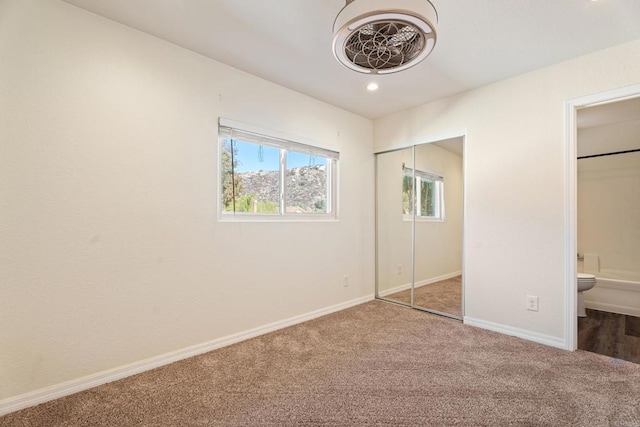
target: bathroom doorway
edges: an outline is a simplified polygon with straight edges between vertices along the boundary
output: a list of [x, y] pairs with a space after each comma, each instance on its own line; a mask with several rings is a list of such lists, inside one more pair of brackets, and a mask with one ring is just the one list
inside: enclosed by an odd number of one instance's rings
[[[637, 262], [640, 257], [640, 146], [640, 84], [605, 93], [588, 96], [567, 102], [568, 133], [567, 156], [568, 170], [567, 290], [567, 336], [570, 349], [584, 349], [640, 364], [640, 267]], [[596, 277], [596, 286], [582, 293], [587, 316], [578, 318], [576, 278], [578, 273], [590, 274]]]
[[464, 311], [463, 285], [464, 151], [464, 137], [456, 137], [376, 154], [376, 298], [447, 317], [462, 320]]
[[596, 287], [582, 293], [587, 317], [578, 317], [578, 349], [590, 351], [640, 364], [640, 245], [640, 96], [601, 105], [587, 107], [577, 112], [577, 225], [578, 273], [590, 274], [596, 277]]

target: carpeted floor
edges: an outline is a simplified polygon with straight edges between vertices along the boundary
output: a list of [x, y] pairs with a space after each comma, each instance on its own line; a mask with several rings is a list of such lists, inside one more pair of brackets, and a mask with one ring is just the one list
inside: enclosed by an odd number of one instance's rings
[[[418, 307], [429, 309], [457, 316], [462, 316], [462, 276], [459, 276], [415, 288], [414, 296], [414, 305]], [[400, 301], [406, 304], [411, 304], [411, 298], [410, 289], [392, 294], [386, 297], [393, 300]]]
[[640, 366], [585, 351], [569, 352], [464, 325], [460, 322], [379, 301], [373, 301], [362, 305], [135, 376], [2, 417], [0, 426], [374, 426], [428, 426], [435, 425], [498, 426], [512, 425], [541, 426], [640, 426]]

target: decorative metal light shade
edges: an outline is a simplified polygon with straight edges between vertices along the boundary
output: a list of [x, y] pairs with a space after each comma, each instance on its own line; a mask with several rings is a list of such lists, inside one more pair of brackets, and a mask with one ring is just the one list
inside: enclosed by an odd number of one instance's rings
[[430, 54], [436, 44], [436, 33], [437, 13], [432, 3], [428, 0], [347, 0], [347, 4], [339, 13], [334, 23], [333, 52], [338, 61], [347, 67], [359, 72], [373, 74], [386, 74], [401, 71], [417, 64]]

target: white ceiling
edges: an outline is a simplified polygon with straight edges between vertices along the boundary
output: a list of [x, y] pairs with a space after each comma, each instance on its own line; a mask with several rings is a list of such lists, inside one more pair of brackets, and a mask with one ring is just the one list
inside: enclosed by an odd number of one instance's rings
[[[346, 0], [64, 0], [70, 3], [268, 80], [368, 118], [380, 117], [595, 51], [640, 38], [640, 0], [440, 0], [432, 0], [439, 16], [436, 46], [433, 53], [422, 63], [408, 70], [390, 75], [375, 77], [351, 71], [336, 62], [331, 49], [333, 22]], [[367, 92], [365, 86], [371, 81], [377, 81], [381, 88], [375, 93]]]

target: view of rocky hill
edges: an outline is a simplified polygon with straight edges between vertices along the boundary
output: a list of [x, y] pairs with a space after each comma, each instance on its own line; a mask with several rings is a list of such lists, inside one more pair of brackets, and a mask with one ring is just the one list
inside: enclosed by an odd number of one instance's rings
[[[287, 211], [301, 210], [305, 212], [324, 211], [326, 196], [326, 167], [322, 165], [312, 165], [287, 170], [286, 184], [287, 200]], [[238, 174], [241, 180], [242, 195], [254, 195], [258, 201], [277, 201], [279, 189], [278, 180], [280, 174], [276, 171], [251, 171]]]

